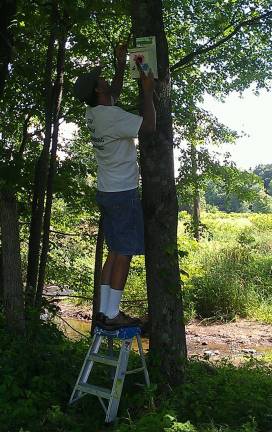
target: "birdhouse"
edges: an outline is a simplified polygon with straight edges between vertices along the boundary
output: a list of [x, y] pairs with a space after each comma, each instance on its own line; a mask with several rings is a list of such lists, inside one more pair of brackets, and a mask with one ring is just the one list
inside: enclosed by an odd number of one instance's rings
[[136, 47], [129, 49], [130, 70], [132, 78], [138, 78], [140, 77], [136, 62], [138, 63], [147, 76], [150, 69], [151, 69], [154, 75], [154, 78], [158, 78], [157, 66], [156, 45], [156, 40], [155, 36], [150, 36], [146, 37], [136, 38]]

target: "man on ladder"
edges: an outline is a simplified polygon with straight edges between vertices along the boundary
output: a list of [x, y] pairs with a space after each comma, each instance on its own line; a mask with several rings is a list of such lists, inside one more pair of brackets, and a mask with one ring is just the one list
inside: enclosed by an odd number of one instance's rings
[[[140, 335], [139, 320], [126, 315], [119, 310], [119, 306], [128, 274], [132, 256], [144, 254], [144, 233], [142, 209], [138, 191], [138, 182], [139, 172], [137, 162], [135, 142], [138, 132], [148, 134], [154, 133], [156, 125], [156, 116], [153, 102], [154, 78], [150, 71], [147, 77], [140, 69], [140, 75], [144, 98], [143, 117], [129, 113], [114, 105], [122, 90], [126, 59], [126, 46], [120, 46], [117, 50], [117, 70], [111, 85], [101, 76], [101, 67], [94, 68], [88, 73], [81, 75], [75, 83], [75, 94], [79, 100], [87, 104], [86, 117], [96, 155], [98, 165], [97, 194], [97, 202], [102, 211], [105, 237], [109, 250], [108, 256], [102, 270], [100, 296], [100, 306], [96, 321], [93, 341], [86, 356], [69, 401], [72, 404], [87, 394], [92, 394], [97, 396], [106, 414], [105, 422], [109, 423], [115, 420], [121, 396], [125, 375], [143, 371], [146, 385], [150, 385], [148, 373], [144, 357]], [[95, 362], [116, 368], [111, 389], [89, 384], [88, 379]], [[142, 367], [127, 371], [128, 360], [134, 336], [136, 336]], [[113, 357], [113, 353], [111, 349], [108, 355], [101, 355], [99, 351], [103, 338], [107, 338], [110, 345], [113, 346], [113, 339], [117, 338], [122, 341], [120, 352], [118, 358]], [[109, 400], [106, 406], [103, 400]]]
[[74, 91], [77, 98], [87, 104], [86, 113], [86, 119], [95, 152], [98, 165], [97, 184], [97, 202], [102, 212], [105, 237], [109, 252], [102, 271], [101, 279], [99, 312], [95, 319], [97, 325], [106, 330], [115, 330], [121, 327], [128, 327], [140, 325], [140, 321], [125, 314], [119, 310], [120, 303], [126, 282], [132, 256], [144, 254], [144, 233], [142, 209], [138, 189], [138, 181], [139, 173], [135, 143], [135, 139], [139, 132], [145, 134], [152, 134], [156, 127], [156, 115], [153, 102], [154, 78], [151, 70], [148, 75], [140, 70], [140, 77], [142, 85], [144, 101], [143, 108], [143, 117], [125, 111], [114, 105], [121, 92], [126, 64], [127, 47], [121, 44], [116, 50], [117, 65], [116, 72], [111, 85], [101, 76], [101, 67], [95, 67], [90, 72], [80, 75], [75, 84]]

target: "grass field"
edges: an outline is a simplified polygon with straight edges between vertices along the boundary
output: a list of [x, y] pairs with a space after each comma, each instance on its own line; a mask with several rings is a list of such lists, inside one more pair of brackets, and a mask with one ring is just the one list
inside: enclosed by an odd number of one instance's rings
[[181, 267], [188, 272], [189, 278], [183, 276], [186, 314], [189, 319], [198, 316], [203, 318], [212, 317], [225, 320], [232, 319], [236, 316], [252, 318], [269, 323], [272, 323], [272, 215], [250, 214], [228, 214], [217, 212], [218, 213], [203, 213], [202, 222], [206, 227], [203, 237], [199, 243], [189, 237], [184, 228], [184, 223], [188, 217], [185, 213], [180, 215], [179, 234], [179, 247], [189, 252], [188, 256], [180, 262]]

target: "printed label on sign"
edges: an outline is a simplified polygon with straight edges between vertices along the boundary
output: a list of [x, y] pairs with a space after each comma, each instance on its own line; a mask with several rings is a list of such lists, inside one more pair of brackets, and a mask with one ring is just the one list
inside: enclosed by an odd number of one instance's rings
[[155, 36], [148, 36], [146, 37], [142, 37], [136, 38], [136, 47], [140, 47], [148, 45], [154, 45], [154, 47], [156, 43], [156, 39]]
[[150, 50], [151, 49], [132, 49], [129, 55], [130, 61], [130, 70], [132, 78], [139, 78], [140, 76], [138, 68], [136, 63], [137, 61], [139, 65], [147, 76], [150, 69], [151, 69], [153, 73], [155, 78], [158, 78], [157, 71], [157, 65], [154, 56]]

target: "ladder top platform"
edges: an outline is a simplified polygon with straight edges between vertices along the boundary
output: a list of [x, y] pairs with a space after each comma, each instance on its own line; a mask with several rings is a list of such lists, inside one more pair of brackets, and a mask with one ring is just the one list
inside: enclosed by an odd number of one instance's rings
[[133, 327], [122, 327], [116, 330], [111, 331], [102, 329], [101, 327], [97, 326], [96, 326], [94, 330], [94, 334], [113, 338], [124, 339], [130, 339], [137, 335], [141, 335], [141, 329], [139, 326]]

